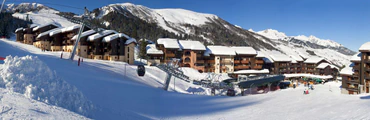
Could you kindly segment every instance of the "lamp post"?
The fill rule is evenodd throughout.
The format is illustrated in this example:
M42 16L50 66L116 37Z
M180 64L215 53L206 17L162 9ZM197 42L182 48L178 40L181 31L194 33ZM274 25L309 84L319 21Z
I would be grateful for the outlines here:
M2 11L3 7L6 0L3 0L0 10L0 14Z

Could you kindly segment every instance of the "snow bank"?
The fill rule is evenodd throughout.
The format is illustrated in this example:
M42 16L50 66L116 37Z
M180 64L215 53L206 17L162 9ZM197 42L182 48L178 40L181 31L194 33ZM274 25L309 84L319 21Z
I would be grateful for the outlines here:
M7 56L2 68L0 68L0 77L3 79L0 79L0 87L3 87L11 91L20 93L29 98L33 99L54 105L62 107L83 115L92 117L90 113L94 108L91 102L84 97L82 93L73 86L69 85L68 83L61 79L57 77L55 72L54 72L40 60L36 57L32 56L18 57Z

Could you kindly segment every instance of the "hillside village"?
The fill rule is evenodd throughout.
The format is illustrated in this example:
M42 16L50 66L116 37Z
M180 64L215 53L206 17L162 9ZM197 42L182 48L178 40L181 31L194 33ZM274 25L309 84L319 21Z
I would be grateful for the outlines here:
M300 109L310 109L301 113L306 114L318 114L325 110L331 113L318 115L310 119L363 119L370 118L365 111L348 111L348 109L369 109L366 104L370 90L370 42L364 43L355 55L351 55L352 51L340 44L330 40L321 40L313 36L289 36L272 29L256 32L252 30L245 30L241 27L228 29L226 35L232 31L244 34L235 38L251 37L247 42L240 45L232 40L222 41L231 43L219 43L219 37L214 45L210 36L191 36L198 39L182 39L182 34L192 35L189 31L183 31L182 24L172 19L162 19L167 23L164 27L161 20L158 25L162 27L158 29L172 30L171 34L176 33L175 37L163 36L155 40L137 39L138 35L130 36L133 31L121 31L127 28L115 30L117 26L109 27L109 21L104 22L108 27L97 29L88 25L77 23L53 10L45 12L41 6L40 11L27 13L27 19L29 14L34 14L34 23L20 26L14 31L14 38L0 38L0 47L6 51L0 53L0 102L12 105L1 105L0 119L15 118L23 119L22 115L27 116L34 119L59 119L64 115L71 119L232 119L240 119L244 118L259 119L271 119L277 117L273 115L266 115L265 112L274 113L281 119L300 119ZM124 10L138 12L135 16L140 18L149 16L150 24L158 18L154 13L164 13L169 12L174 15L180 11L206 17L208 19L194 19L198 25L205 24L208 31L210 23L206 21L210 18L224 25L230 24L214 15L192 13L186 10L154 10L141 6L127 4L113 4L94 10L94 19L106 20L105 15L112 17L118 13L114 10ZM33 106L31 110L26 108L16 109L24 103L30 104L27 99L31 100ZM38 14L54 16L49 20L44 20ZM19 19L25 13L15 12L12 16ZM11 103L9 99L21 99L21 103ZM18 110L21 115L13 115L14 109ZM290 100L289 105L283 104L276 105ZM77 60L72 58L74 49ZM339 115L345 111L352 114ZM55 106L57 111L48 110ZM159 16L170 17L166 13ZM141 11L134 11L140 7ZM143 10L150 14L143 14ZM194 29L206 29L196 27ZM43 108L37 108L38 104ZM194 27L194 25L184 25Z

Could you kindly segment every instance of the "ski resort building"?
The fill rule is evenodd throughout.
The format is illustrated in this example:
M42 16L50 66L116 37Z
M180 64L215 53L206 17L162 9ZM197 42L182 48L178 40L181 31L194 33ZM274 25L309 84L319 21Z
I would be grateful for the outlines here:
M329 65L330 65L328 61L323 58L314 56L307 58L304 62L304 72L310 74L314 74L318 75L320 71L319 69L323 69L320 65L320 67L318 70L317 67L319 67L320 64L324 63L326 63L322 65L322 66Z
M80 40L78 44L77 55L78 55L85 58L89 58L88 54L89 55L91 51L90 51L88 42L87 40L88 36L92 35L93 34L98 33L94 30L87 30L89 31L82 32L80 38ZM73 36L71 40L73 41L74 44L76 40L77 40L78 36L79 35L74 35L76 36Z
M33 29L34 33L35 31L35 37L36 35L35 42L34 40L33 45L43 50L51 50L50 41L50 37L45 35L53 31L58 30L58 25L57 25L53 23L48 23L50 24L46 24L38 26L34 28Z
M23 28L19 28L15 30L16 37L16 41L19 42L24 43L24 33L23 29L25 28L21 27Z
M342 89L342 93L349 94L353 94L370 93L369 86L370 88L370 42L368 42L364 44L359 48L359 53L351 57L351 61L352 63L347 69L343 69L340 73L342 77L342 84L344 89Z
M81 25L74 25L72 26L71 26L56 30L49 33L50 37L52 37L51 46L51 51L60 51L71 52L73 49L73 44L72 37L78 34L79 28L80 30ZM85 31L89 30L89 28L85 27L83 31Z
M234 58L236 55L236 53L234 49L230 47L222 46L207 46L207 51L205 52L205 56L207 60L206 70L207 72L222 73L230 73L234 72Z
M23 31L23 36L24 34L23 40L24 38L23 43L26 44L33 45L33 43L35 40L35 33L32 29L38 26L35 24L31 24L28 28L24 28Z
M162 50L158 50L156 47L156 44L148 44L146 47L146 53L148 57L147 60L147 64L151 66L152 65L158 65L164 62L163 61L164 59L163 58L164 54L163 56L163 52Z
M201 56L203 56L205 51L206 51L206 47L201 43L199 41L183 40L179 40L179 44L182 50L182 55L181 59L183 60L182 65L182 66L186 67L190 67L195 69L202 73L205 71L205 62L206 64L204 57Z
M272 69L271 73L274 74L289 74L291 72L290 69L290 65L292 60L289 56L276 52L273 53L275 54L271 54L270 57L274 62L273 63Z
M112 30L105 30L98 34L95 30L91 30L86 26L82 32L76 51L76 54L82 57L94 59L108 60L113 61L121 61L126 62L130 64L134 64L134 52L136 44L136 40L122 33L118 33ZM47 24L38 26L33 25L28 28L20 28L16 30L16 37L17 41L22 42L26 44L32 44L37 47L44 50L53 51L59 51L72 52L74 45L78 35L81 25L75 25L63 28L58 28L58 26L54 24Z
M88 51L88 58L93 59L103 60L103 59L107 58L107 60L109 56L107 56L104 58L103 57L106 50L103 45L103 38L106 36L113 35L111 34L116 34L117 32L113 30L105 30L100 33L96 33L92 35L90 35L87 39L88 45L89 47L87 51Z

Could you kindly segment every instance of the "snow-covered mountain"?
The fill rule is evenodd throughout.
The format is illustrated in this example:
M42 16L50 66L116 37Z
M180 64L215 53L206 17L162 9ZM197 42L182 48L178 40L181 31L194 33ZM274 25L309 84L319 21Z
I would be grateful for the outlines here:
M273 29L267 29L265 30L256 32L259 34L271 39L278 40L282 40L289 41L293 39L295 39L303 41L307 41L319 45L327 47L332 47L336 48L344 45L342 45L332 40L327 40L318 38L312 35L308 36L308 37L304 35L292 36L288 36L284 33Z
M112 12L123 12L121 11L126 10L128 11L137 17L150 23L158 23L158 25L168 31L176 33L176 34L183 33L183 32L188 34L192 32L182 25L186 24L197 25L202 25L206 23L207 22L211 22L212 19L217 19L218 17L216 15L200 13L183 9L151 9L147 7L141 5L137 5L130 3L122 3L120 4L111 4L107 6L105 6L99 9L101 11L98 17L101 17L108 14ZM172 28L175 25L176 29Z
M259 31L257 33L262 35L268 38L276 40L281 39L283 39L287 37L285 33L277 31L278 30L270 29L265 29L267 30ZM254 32L253 30L252 32Z
M211 44L234 46L251 46L258 50L277 51L287 54L294 54L284 48L297 49L300 53L320 55L332 61L340 66L347 64L349 57L354 54L354 52L336 42L329 40L323 40L313 36L288 36L284 33L272 29L268 29L263 31L255 32L252 29L246 30L236 25L232 24L213 14L200 13L183 9L152 9L145 6L132 4L133 3L120 3L118 4L112 4L98 8L93 10L91 16L96 19L99 20L102 26L106 26L108 29L112 29L123 32L131 36L134 36L129 32L136 34L137 32L139 38L146 38L150 35L155 37L149 38L155 41L157 37L169 37L167 33L153 33L153 28L148 28L147 26L155 25L159 28L163 29L170 33L174 33L182 37L178 39L190 39L197 40ZM23 9L20 5L25 7L24 9L37 6L44 6L45 9L39 9L39 11L28 12L36 23L56 22L63 26L74 25L65 19L55 14L60 11L55 10L51 10L43 5L34 3L30 4L24 4L18 5L18 9ZM134 27L148 30L135 32L131 31ZM16 13L12 16L21 17L25 15L21 13ZM147 23L133 23L139 20L138 19ZM118 21L112 18L126 19L122 21ZM123 26L127 28L122 29L122 22L125 22ZM338 58L328 56L344 56ZM17 6L17 5L11 4L10 6Z
M38 11L42 9L47 9L45 10L53 9L42 4L34 3L24 3L16 4L12 3L14 4L9 4L5 5L8 6L3 8L7 10L7 11L14 12L21 12L21 13L25 12Z

